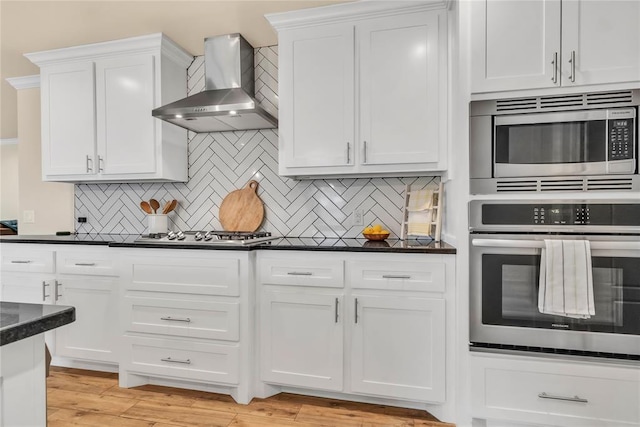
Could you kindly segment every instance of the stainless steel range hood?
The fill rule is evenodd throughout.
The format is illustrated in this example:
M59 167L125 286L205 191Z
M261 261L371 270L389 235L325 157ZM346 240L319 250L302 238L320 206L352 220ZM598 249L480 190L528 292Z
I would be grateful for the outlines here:
M174 102L151 111L153 116L198 133L224 131L275 128L279 125L277 119L260 107L254 97L254 48L238 33L205 38L205 91Z

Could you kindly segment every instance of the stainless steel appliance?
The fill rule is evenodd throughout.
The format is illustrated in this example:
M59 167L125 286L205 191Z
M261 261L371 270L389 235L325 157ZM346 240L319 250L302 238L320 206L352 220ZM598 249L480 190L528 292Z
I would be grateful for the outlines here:
M472 349L489 348L567 353L640 359L640 202L616 200L603 201L519 200L498 201L474 200L469 204L470 222L470 338ZM578 319L539 313L538 308L538 288L541 251L545 239L590 240L596 316L587 319Z
M265 243L280 238L277 236L272 236L270 232L238 232L216 231L188 231L184 232L180 231L176 232L171 231L168 233L162 233L143 235L135 241L138 243L165 244L200 245L237 246L250 246Z
M487 194L501 192L543 191L640 190L640 178L638 171L638 106L640 102L640 90L496 100L475 101L470 103L470 134L471 192L475 194Z
M258 102L254 97L254 49L239 33L206 38L204 42L205 54L205 90L199 93L152 110L153 116L198 133L207 132L275 128L279 125L276 118L259 106Z

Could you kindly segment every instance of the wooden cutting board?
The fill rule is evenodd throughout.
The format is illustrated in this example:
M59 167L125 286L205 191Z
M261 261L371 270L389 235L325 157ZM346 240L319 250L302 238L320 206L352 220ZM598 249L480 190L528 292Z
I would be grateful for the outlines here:
M252 179L245 188L233 191L224 198L220 206L219 217L220 222L225 231L231 231L254 232L260 227L264 217L264 206L257 194L258 182Z

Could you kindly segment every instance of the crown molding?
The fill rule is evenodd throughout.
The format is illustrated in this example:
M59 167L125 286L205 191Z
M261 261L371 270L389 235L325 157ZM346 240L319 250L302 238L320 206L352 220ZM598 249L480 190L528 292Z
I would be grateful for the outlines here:
M5 139L0 139L0 146L11 145L17 145L18 143L18 138L3 138Z
M32 76L14 77L4 79L13 87L18 90L23 89L36 88L40 88L40 75L30 75Z
M76 46L24 54L26 58L40 67L67 62L83 60L95 60L116 55L129 54L135 55L140 54L165 54L174 61L181 63L186 67L193 61L193 56L162 33L156 33L147 35L123 39Z
M365 0L355 2L338 4L308 9L303 9L280 13L268 14L264 16L277 31L308 26L342 22L400 14L438 9L443 10L450 8L452 0L402 1L380 0Z

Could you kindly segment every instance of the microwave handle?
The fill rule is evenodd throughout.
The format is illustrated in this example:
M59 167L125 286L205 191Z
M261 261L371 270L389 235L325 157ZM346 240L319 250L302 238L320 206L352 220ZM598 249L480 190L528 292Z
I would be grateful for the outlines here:
M518 240L496 239L472 239L472 245L478 247L512 248L537 248L541 249L544 245L544 241L538 240ZM592 250L640 250L640 242L628 241L621 242L619 241L590 241L590 246Z

